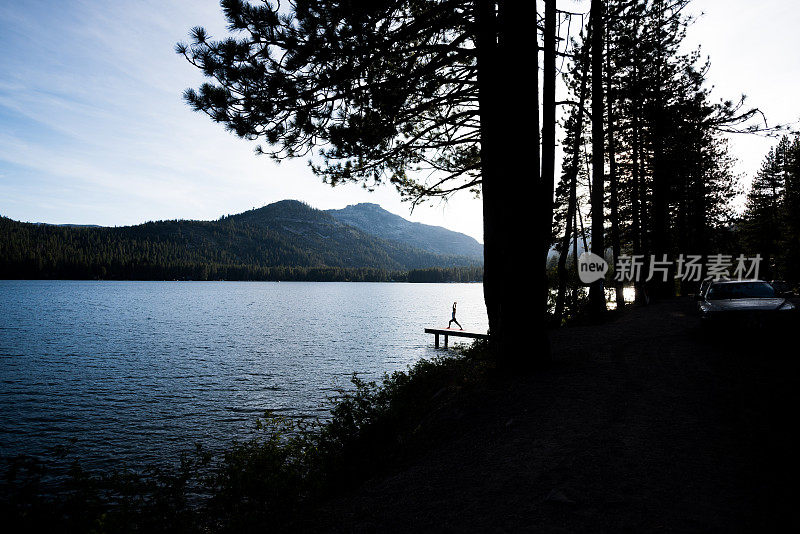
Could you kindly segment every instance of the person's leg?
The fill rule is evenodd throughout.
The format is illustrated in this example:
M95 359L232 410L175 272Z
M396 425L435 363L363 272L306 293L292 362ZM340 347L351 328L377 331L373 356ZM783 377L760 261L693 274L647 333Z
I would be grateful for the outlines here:
M457 320L453 319L453 320L457 325L459 328L459 329L463 330L463 328Z
M451 319L448 323L448 327L446 328L450 328L452 323L455 320Z

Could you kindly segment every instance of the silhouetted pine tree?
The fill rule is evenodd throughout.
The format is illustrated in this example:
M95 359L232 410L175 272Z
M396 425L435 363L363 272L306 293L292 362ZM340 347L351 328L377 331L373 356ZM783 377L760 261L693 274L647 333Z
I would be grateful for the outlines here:
M531 225L530 209L542 206L539 169L538 28L536 3L487 0L424 0L357 2L334 0L311 0L294 3L282 13L277 5L253 4L240 0L222 0L223 9L234 36L213 42L202 28L192 30L192 45L179 44L176 49L211 80L196 90L187 90L184 97L195 108L243 138L265 141L260 151L278 159L313 155L312 169L329 184L355 182L370 188L387 181L413 203L467 189L483 199L485 273L484 290L492 338L503 347L506 332L521 329L542 339L534 348L500 350L511 366L545 359L549 353L543 316L532 324L517 306L518 301L541 302L539 291L520 297L521 286L514 282L518 270L519 230L537 247L545 241L548 228L538 216ZM528 82L520 83L519 69L533 73ZM544 275L544 263L535 268L535 280Z

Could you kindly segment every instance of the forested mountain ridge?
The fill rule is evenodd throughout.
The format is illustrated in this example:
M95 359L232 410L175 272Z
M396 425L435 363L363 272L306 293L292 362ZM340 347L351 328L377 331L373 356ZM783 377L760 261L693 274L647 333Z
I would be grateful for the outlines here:
M400 216L383 209L380 205L372 203L360 203L355 205L350 205L342 209L325 210L339 221L381 238L396 241L437 254L467 256L483 261L483 246L475 239L467 235L440 227L409 221Z
M0 278L13 278L214 279L306 279L309 269L327 269L325 277L344 278L337 270L404 271L418 269L469 266L478 262L471 258L439 255L403 244L381 239L339 222L330 215L298 201L282 201L261 208L211 221L170 220L125 227L84 227L31 224L0 217ZM365 278L374 279L377 274L373 273Z

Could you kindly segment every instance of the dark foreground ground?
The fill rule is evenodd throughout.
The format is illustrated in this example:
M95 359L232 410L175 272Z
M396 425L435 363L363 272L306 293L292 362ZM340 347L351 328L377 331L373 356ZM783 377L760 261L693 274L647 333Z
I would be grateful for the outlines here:
M489 386L434 416L425 426L436 429L426 450L395 469L326 504L306 526L315 530L354 532L391 531L690 532L768 531L800 523L800 466L797 430L800 393L797 328L780 341L763 332L732 328L706 334L699 326L690 301L673 301L627 312L608 325L567 328L552 334L554 365L542 372Z

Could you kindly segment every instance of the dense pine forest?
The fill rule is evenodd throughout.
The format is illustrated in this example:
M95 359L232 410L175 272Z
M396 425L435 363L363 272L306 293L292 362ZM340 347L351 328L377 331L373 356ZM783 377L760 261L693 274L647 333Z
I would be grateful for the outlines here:
M785 135L766 156L760 170L754 178L747 196L746 210L737 227L737 236L743 248L752 254L759 253L764 257L764 277L771 279L781 279L795 285L800 284L800 135L793 138Z
M772 249L771 267L760 273L768 278L783 277L798 281L785 257L776 258L779 241L790 251L786 237L777 237L778 221L789 236L797 218L791 174L792 142L786 137L770 155L749 196L747 212L743 216L740 179L732 170L736 155L729 152L728 137L733 134L777 136L785 127L769 125L757 107L750 107L743 96L737 100L712 101L707 76L711 62L697 51L687 52L682 48L687 26L694 21L687 13L688 0L672 2L607 0L593 3L585 29L563 52L554 46L544 51L555 57L569 50L572 67L563 73L571 94L569 102L544 101L545 110L567 103L564 126L562 175L557 183L551 242L560 254L555 270L558 289L554 307L557 320L569 309L567 291L577 292L578 282L568 267L573 264L570 257L588 249L612 262L622 255L642 255L646 274L652 257L674 259L681 254L708 257L713 254L759 253L765 243ZM635 283L637 302L696 290L696 283L652 281ZM615 288L618 306L624 303L621 283L605 282ZM554 153L552 146L543 145L543 170ZM606 307L602 297L589 307L595 316ZM545 23L545 43L555 36ZM558 21L564 23L572 15L558 12ZM773 234L769 240L763 236L768 222ZM593 285L591 291L602 294L603 283ZM674 264L667 279L676 279Z
M473 258L438 255L396 242L380 239L338 222L328 214L296 201L283 201L262 208L212 221L162 221L127 227L79 227L22 223L0 217L0 278L151 280L267 280L300 281L474 281L482 279L482 269Z

